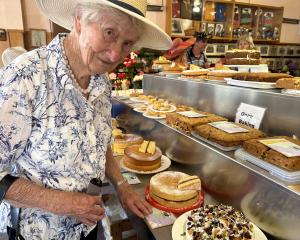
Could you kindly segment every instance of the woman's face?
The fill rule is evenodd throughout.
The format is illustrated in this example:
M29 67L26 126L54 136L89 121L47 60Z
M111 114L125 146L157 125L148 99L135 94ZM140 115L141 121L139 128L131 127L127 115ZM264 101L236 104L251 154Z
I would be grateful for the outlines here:
M134 44L140 38L136 28L128 17L118 17L113 18L105 14L99 22L92 22L86 25L80 25L79 21L76 26L81 26L77 30L80 51L83 63L89 70L93 74L100 74L109 72L116 68L131 51Z
M240 41L239 44L239 49L243 49L248 50L250 49L250 45L249 42L245 41Z

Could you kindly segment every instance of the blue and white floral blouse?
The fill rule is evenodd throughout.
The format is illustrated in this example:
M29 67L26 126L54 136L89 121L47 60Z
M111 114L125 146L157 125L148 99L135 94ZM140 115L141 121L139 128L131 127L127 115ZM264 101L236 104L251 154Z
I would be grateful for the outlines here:
M100 175L103 180L105 172L105 160L106 150L111 141L111 87L107 75L98 75L92 76L95 81L88 100L73 85L68 67L63 60L61 44L59 40L64 35L58 35L48 46L37 49L20 56L5 68L0 69L0 179L9 173L25 178L48 188L66 191L85 192L91 179ZM20 228L21 235L26 239L62 239L69 240L80 239L81 233L87 234L91 229L71 217L55 215L37 208L24 208L21 213ZM5 201L0 206L0 231L5 231L6 225L10 225L9 206Z

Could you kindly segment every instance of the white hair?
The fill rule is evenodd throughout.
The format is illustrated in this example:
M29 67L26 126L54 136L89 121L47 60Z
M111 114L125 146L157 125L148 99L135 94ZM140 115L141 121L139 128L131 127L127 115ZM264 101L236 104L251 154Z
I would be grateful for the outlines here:
M133 17L117 9L110 6L94 3L80 3L76 5L75 12L74 14L80 18L80 22L85 25L92 22L96 22L100 21L103 16L103 15L108 14L113 17L125 17L129 18L135 28L137 29L139 35L140 37L143 31L142 22L136 18Z

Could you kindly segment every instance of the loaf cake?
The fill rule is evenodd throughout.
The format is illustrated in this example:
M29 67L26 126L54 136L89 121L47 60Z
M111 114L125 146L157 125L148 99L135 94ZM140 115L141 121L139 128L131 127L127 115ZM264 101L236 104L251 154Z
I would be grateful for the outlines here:
M190 134L192 130L195 126L212 122L219 121L227 121L227 119L207 112L198 111L194 112L199 113L207 116L191 118L186 116L184 116L178 113L168 113L166 116L166 123L175 128L188 134Z
M190 176L187 174L180 172L170 171L166 171L157 174L151 177L150 182L150 196L156 201L162 205L167 207L176 208L184 208L189 207L193 205L199 201L200 194L199 191L201 189L195 190L189 190L179 189L178 186L180 180L185 179Z
M192 210L189 214L187 218L186 225L186 240L213 240L217 239L236 240L249 240L254 239L253 226L247 218L243 214L232 207L220 204L221 205L206 205L200 208Z
M151 171L156 169L160 167L161 165L161 159L162 155L161 150L157 147L156 146L155 142L151 141L142 141L144 142L140 145L133 145L125 148L123 161L125 166L131 169L141 171Z
M265 136L264 133L259 130L255 129L252 128L242 124L238 124L236 123L235 125L249 131L245 132L229 133L215 127L208 124L197 126L194 128L194 132L198 135L208 140L216 143L221 145L225 147L230 147L237 146L241 145L244 141Z
M234 49L232 50L228 50L225 54L225 61L227 65L259 65L260 63L260 55L261 57L260 51L256 50L246 50L238 49Z
M137 144L141 144L143 142L143 138L140 136L133 134L121 134L114 136L114 141L112 147L113 152L119 155L123 155L124 153L124 149L129 146Z
M278 79L276 83L276 87L281 88L287 89L291 89L300 90L300 77L297 77L293 78L284 78Z
M244 72L246 73L236 73L234 77L234 79L247 81L264 82L273 82L275 83L278 79L283 78L293 78L290 75L282 73L248 73Z
M258 141L260 140L273 139L281 139L283 138L299 146L300 148L300 140L296 140L292 138L285 136L276 136L278 137L273 137L258 139L254 139L246 141L243 144L243 149L244 149L249 153L259 158L282 168L292 171L300 170L300 157L288 157L272 149L260 142Z

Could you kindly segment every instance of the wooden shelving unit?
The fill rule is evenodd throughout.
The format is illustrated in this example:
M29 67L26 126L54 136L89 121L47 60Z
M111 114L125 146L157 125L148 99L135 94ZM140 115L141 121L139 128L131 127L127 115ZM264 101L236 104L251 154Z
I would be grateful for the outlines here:
M212 40L221 41L231 41L236 40L243 34L250 31L253 37L255 42L262 43L279 43L279 39L281 30L281 25L283 18L283 7L276 7L264 5L237 2L234 0L195 0L190 2L181 0L167 0L166 3L167 14L166 29L168 34L173 37L190 38L195 31L205 31L212 36Z

